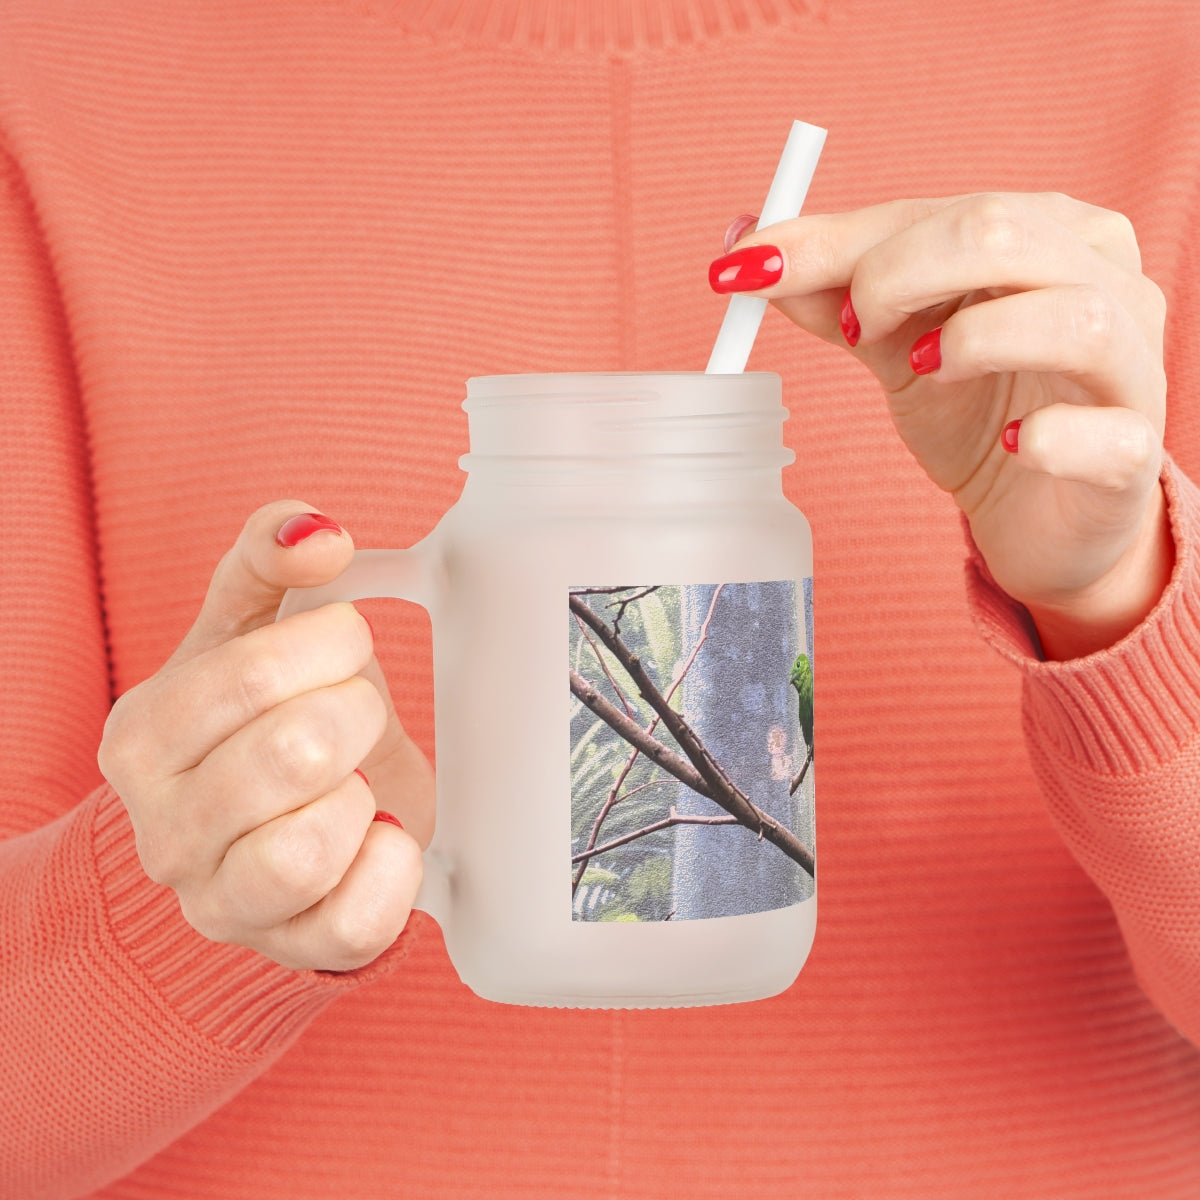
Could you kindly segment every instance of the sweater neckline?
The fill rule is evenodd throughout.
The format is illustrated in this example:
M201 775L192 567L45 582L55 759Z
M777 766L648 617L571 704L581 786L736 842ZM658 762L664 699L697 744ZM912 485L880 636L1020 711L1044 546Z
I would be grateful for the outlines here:
M623 53L647 49L691 46L790 25L798 18L823 18L829 0L393 0L389 3L351 1L351 7L364 9L411 34L432 36L480 46Z

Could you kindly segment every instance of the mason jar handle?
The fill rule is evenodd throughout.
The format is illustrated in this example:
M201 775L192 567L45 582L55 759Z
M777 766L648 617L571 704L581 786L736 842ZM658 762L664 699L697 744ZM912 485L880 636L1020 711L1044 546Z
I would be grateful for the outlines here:
M356 551L348 567L330 583L310 588L288 589L278 609L276 620L333 602L375 598L396 598L417 603L430 611L434 597L434 559L426 539L411 548L392 550L369 549ZM451 862L444 852L432 845L423 852L423 879L412 906L430 914L445 931L452 910Z

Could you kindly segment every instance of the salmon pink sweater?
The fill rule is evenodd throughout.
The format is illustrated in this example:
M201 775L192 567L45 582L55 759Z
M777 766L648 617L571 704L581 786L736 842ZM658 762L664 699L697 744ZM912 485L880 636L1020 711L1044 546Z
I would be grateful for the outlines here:
M1200 499L1200 336L1200 5L1176 2L1003 0L951 9L910 0L206 0L0 0L0 1172L7 1200L350 1197L611 1198L1179 1198L1200 1196ZM214 566L254 508L295 497L345 523L359 546L406 546L426 534L460 491L466 377L520 371L702 369L725 306L705 282L728 220L758 204L794 117L830 130L807 208L834 212L894 198L996 189L1061 191L1127 213L1169 305L1166 493L1178 560L1168 589L1145 623L1112 648L1077 661L1041 662L1026 614L990 581L949 498L930 484L897 438L875 381L850 357L768 312L750 367L780 372L792 414L785 488L814 526L820 922L810 963L785 994L752 1004L660 1011L572 1011L492 1005L457 980L436 924L419 915L379 961L344 976L293 971L197 935L141 869L123 804L97 773L96 750L112 699L159 669L194 619ZM413 606L370 602L380 657L405 724L432 755L428 622Z

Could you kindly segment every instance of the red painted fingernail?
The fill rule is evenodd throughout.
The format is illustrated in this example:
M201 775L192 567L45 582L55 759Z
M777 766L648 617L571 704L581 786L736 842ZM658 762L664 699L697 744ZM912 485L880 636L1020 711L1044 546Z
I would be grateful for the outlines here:
M723 248L727 254L734 244L752 227L757 225L759 219L757 215L743 214L734 218L725 232L723 242Z
M1022 420L1018 419L1008 423L1004 428L1002 434L1002 443L1005 450L1011 453L1016 453L1018 449L1018 436L1019 430Z
M941 352L940 348L941 326L918 338L910 350L910 362L913 372L919 375L931 374L941 367Z
M769 245L754 245L716 259L709 267L709 282L714 291L722 294L760 290L778 282L783 273L783 256L777 247Z
M364 772L360 769L355 768L354 773L360 776L365 784L370 788L370 783L367 777Z
M848 345L852 347L856 346L861 335L861 328L852 303L850 292L848 288L842 303L839 319L842 333Z
M377 810L372 820L389 823L403 830L404 827L398 818L391 814L383 810Z
M328 517L315 513L303 513L289 519L279 528L275 539L280 546L290 548L314 534L321 531L342 532L342 527Z

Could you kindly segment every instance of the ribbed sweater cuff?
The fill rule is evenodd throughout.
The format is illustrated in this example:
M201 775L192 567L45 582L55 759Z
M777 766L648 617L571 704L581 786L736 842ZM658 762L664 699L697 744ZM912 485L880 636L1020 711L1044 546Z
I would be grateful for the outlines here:
M343 973L291 970L245 948L214 943L196 932L182 917L174 891L150 881L141 867L129 818L121 800L109 786L94 795L93 831L96 865L110 932L120 952L133 962L147 982L169 1006L202 1035L236 1054L258 1057L285 1047L317 1013L341 993L389 973L409 950L418 924L412 921L390 949L365 968Z
M1197 573L1196 534L1200 521L1200 492L1167 455L1161 476L1177 556L1171 579L1159 601L1143 622L1113 646L1078 659L1044 662L1029 612L997 585L962 519L968 550L966 573L968 603L983 638L1024 674L1024 712L1026 729L1054 747L1061 757L1102 774L1134 774L1148 771L1170 759L1195 734L1200 706L1200 580Z

